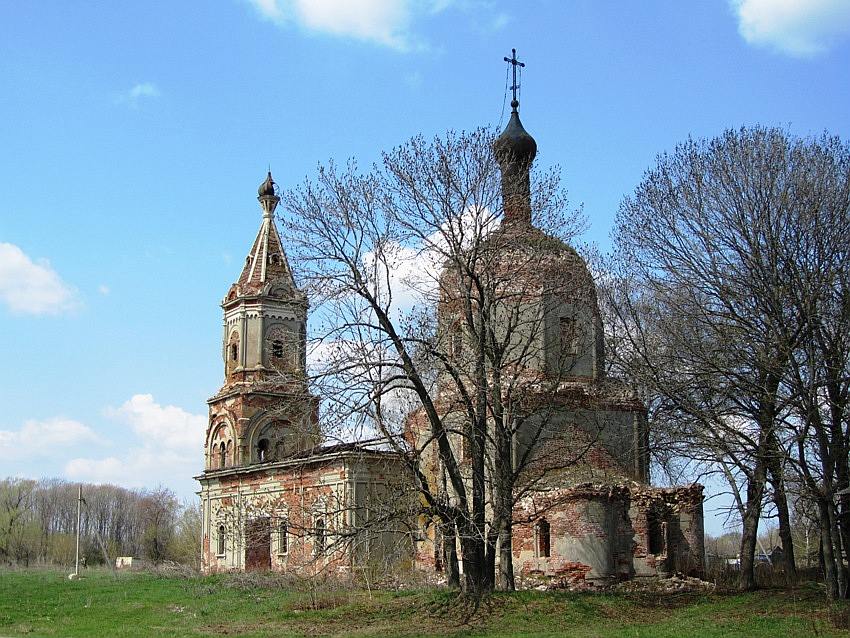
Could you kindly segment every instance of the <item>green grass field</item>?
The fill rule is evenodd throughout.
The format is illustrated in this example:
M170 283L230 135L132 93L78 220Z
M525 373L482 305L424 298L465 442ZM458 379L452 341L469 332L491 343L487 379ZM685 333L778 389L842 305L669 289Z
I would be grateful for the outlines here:
M753 637L846 636L847 607L829 607L815 587L802 587L793 594L775 590L743 595L693 594L666 597L660 594L624 595L529 592L493 596L472 614L446 591L369 592L362 590L291 591L271 583L264 586L246 586L243 580L225 576L180 578L143 573L113 573L89 569L81 580L73 583L57 571L30 570L26 571L0 571L0 636L111 636L134 637L161 636L485 636L678 637L748 636Z

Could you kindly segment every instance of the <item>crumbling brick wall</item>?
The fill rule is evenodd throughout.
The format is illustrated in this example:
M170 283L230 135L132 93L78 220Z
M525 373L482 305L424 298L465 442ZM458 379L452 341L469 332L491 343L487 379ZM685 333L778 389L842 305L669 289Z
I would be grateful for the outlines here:
M677 572L700 577L704 572L703 486L696 484L682 487L662 488L635 484L631 488L632 505L630 515L634 530L634 562L637 575L642 576L667 575Z
M202 481L203 532L203 569L207 572L238 570L248 567L308 573L324 570L347 570L374 560L397 565L402 557L409 559L411 551L406 522L385 516L391 508L397 508L400 516L404 516L403 496L396 492L404 478L397 461L389 457L362 458L355 453L319 461L309 460L211 476ZM263 565L251 562L251 545L258 542L265 545L269 556L262 555ZM225 551L219 554L218 535L222 524L225 528ZM260 530L261 538L251 538L251 530ZM263 525L252 525L252 521L263 521Z
M537 573L547 576L565 578L570 581L585 580L602 583L630 577L632 573L630 537L631 527L628 523L629 491L623 486L586 483L577 486L555 490L526 499L519 506L514 517L527 523L515 525L513 550L516 565L521 573ZM545 520L549 528L549 556L542 556L539 544L540 521Z

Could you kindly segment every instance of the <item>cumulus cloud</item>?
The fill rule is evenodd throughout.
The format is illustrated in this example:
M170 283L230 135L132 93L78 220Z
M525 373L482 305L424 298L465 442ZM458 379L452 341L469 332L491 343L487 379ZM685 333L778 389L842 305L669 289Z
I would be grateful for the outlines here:
M108 482L131 487L153 486L160 483L191 488L191 477L201 469L203 464L203 442L207 421L205 416L190 413L179 407L157 403L151 394L136 394L118 408L110 408L105 411L106 416L131 430L136 440L121 454L112 455L105 458L74 458L65 465L65 473L69 478L100 483Z
M117 409L111 408L106 410L106 415L130 426L143 443L166 449L179 451L198 450L202 449L207 418L205 416L192 414L179 407L167 405L163 406L157 403L151 394L136 394Z
M811 56L823 53L840 38L850 34L850 3L846 0L731 0L732 7L738 17L740 34L750 44L769 47L794 56Z
M262 16L280 25L294 23L309 31L347 37L379 44L399 50L408 50L414 46L415 39L410 30L411 24L417 14L434 14L442 11L452 3L448 0L419 1L415 0L248 0Z
M118 94L115 101L120 104L126 104L133 107L137 107L142 100L147 100L159 97L161 95L160 91L156 85L150 82L143 82L136 84L129 89Z
M59 417L45 420L27 420L19 430L0 430L0 459L24 459L49 456L63 453L73 446L89 443L99 443L100 439L89 427L77 421Z
M13 244L0 242L0 300L13 314L54 315L73 310L78 304L77 296L73 288L64 282L45 259L34 261L17 246Z

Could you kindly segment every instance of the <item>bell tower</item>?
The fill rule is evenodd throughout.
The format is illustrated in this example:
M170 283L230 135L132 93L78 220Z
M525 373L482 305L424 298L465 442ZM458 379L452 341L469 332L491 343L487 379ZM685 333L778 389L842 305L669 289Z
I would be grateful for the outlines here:
M296 286L273 215L280 200L270 171L257 192L262 214L261 225L238 279L230 288L221 305L224 313L222 347L224 382L217 394L209 400L210 416L205 445L206 471L217 471L283 459L318 444L317 402L306 387L306 327L308 304L307 295Z

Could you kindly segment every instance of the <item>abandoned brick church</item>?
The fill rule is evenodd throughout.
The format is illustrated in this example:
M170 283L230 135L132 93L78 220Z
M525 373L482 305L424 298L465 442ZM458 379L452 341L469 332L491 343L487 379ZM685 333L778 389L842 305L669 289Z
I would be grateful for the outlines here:
M295 280L273 217L279 200L270 172L258 191L263 220L240 275L222 300L224 384L209 402L209 422L205 440L205 471L199 477L203 517L202 565L206 572L255 569L312 571L320 569L351 570L377 561L399 570L444 570L442 539L434 522L406 514L405 485L413 481L400 459L379 442L328 444L323 441L318 399L308 391L306 357L308 299ZM580 447L583 453L561 471L552 472L515 505L512 552L515 573L598 583L679 572L699 575L704 567L702 485L668 488L649 485L646 409L629 388L605 375L602 326L594 284L586 264L575 250L532 226L528 171L536 153L536 141L522 128L515 99L511 119L493 149L502 173L505 209L501 225L492 235L517 251L545 245L547 266L532 274L548 292L537 301L547 307L543 355L539 357L540 373L551 375L554 365L560 375L555 410L550 407L544 447L559 459ZM440 470L434 444L422 443L421 473L437 481ZM556 294L546 287L546 278L567 273L582 294ZM413 441L425 441L428 435L413 413L407 435ZM452 308L447 304L438 308L441 323L451 323ZM564 375L559 361L566 347L571 364ZM390 525L368 525L379 518L395 521ZM518 432L516 450L523 449L523 432ZM395 508L400 516L386 516Z

